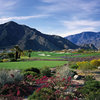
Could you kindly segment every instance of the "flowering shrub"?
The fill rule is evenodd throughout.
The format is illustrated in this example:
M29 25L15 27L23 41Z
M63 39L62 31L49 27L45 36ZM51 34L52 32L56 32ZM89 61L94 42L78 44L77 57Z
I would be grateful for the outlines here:
M10 60L8 59L3 59L2 61L4 62L8 62Z
M32 94L32 93L35 88L35 87L29 85L31 84L20 82L20 83L6 84L0 89L0 95L9 96L16 96L20 97L27 96L31 94Z
M21 73L17 70L1 70L0 73L0 96L16 96L20 97L27 96L31 94L33 94L31 93L35 90L36 86L37 85L32 85L28 82L27 82L25 77L24 79L22 74L21 76Z
M41 77L29 75L25 76L24 77L22 80L15 80L16 79L15 76L15 74L9 73L9 74L11 78L11 80L13 80L15 81L11 82L7 82L2 85L1 84L0 91L0 96L10 96L14 97L12 96L22 97L29 96L29 98L29 100L35 99L36 100L75 100L73 99L77 100L77 95L76 97L73 93L74 88L72 87L73 81L72 83L70 75L67 79L66 77L64 78L59 77L61 76L56 76L50 77L44 76L40 78ZM30 96L28 95L32 95Z
M8 82L10 83L7 82L1 86L0 93L0 97L1 95L4 96L14 96L21 97L28 96L33 93L33 92L36 88L36 85L33 85L26 81L26 78L24 78L24 79L19 81L14 79L16 79L17 78L13 75L15 74L11 74L12 80L13 80L15 81L13 82Z
M76 64L72 65L71 64L70 68L75 69L79 68L78 67L78 65Z
M97 60L95 59L90 61L91 65L98 66L100 66L100 60Z
M87 61L84 61L80 62L75 63L78 65L78 69L81 70L91 70L95 68L94 66L90 64L91 63Z
M40 79L37 79L36 82L37 85L38 83L39 87L30 97L29 95L29 100L34 100L32 99L37 100L75 100L73 99L77 100L78 99L70 94L72 93L67 93L70 91L70 87L72 83L71 82L71 77L68 77L67 81L65 78L62 79L58 77L51 77L49 78L45 76Z

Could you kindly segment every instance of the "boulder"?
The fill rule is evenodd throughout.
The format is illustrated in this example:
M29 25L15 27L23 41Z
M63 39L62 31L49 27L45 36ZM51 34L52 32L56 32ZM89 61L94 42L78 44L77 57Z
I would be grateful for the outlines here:
M79 75L74 75L73 79L74 78L76 80L82 79L81 78L81 76Z

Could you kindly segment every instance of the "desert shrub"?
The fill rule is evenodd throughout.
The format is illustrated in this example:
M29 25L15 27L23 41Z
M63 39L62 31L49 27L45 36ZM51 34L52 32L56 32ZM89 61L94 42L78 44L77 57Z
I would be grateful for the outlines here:
M100 59L97 60L100 62Z
M36 76L38 74L36 72L30 71L26 71L25 73L24 71L24 76L33 75L31 76Z
M33 92L35 89L37 87L31 84L24 79L27 79L22 77L24 76L20 74L20 71L16 70L1 70L0 73L0 96L14 96L21 97L28 96L33 93Z
M95 66L91 65L90 62L84 61L82 62L77 62L78 68L80 70L85 70L83 71L87 70L91 70L95 68Z
M52 89L46 88L42 88L37 94L36 90L31 96L29 96L28 100L47 100L47 97L49 97L51 94L52 96L53 90ZM53 100L54 100L54 99L53 95L50 99ZM48 99L49 100L49 98Z
M23 75L19 74L21 73L14 70L8 70L2 69L4 70L0 70L0 85L3 86L6 84L9 84L22 81L23 79Z
M0 59L0 62L2 62L2 59Z
M44 77L45 76L50 77L52 75L51 72L50 68L48 67L44 67L41 71Z
M10 58L10 61L13 62L18 61L14 58Z
M10 60L8 59L3 59L2 61L4 62L8 62Z
M83 49L81 49L77 51L79 52L77 53L82 53L86 50Z
M83 64L89 63L87 61L83 61L81 62L76 62L77 65L80 66Z
M40 74L40 70L37 68L29 68L24 70L25 72L29 71L36 72L38 74Z
M38 68L27 68L29 69L24 69L26 70L22 71L22 73L26 79L28 81L32 81L33 77L38 78L41 76L40 71Z
M90 61L91 65L96 66L100 66L100 61L95 59Z
M75 69L79 68L78 67L78 65L76 64L72 65L71 64L70 68Z
M84 86L81 88L79 88L79 91L86 100L98 100L100 99L96 99L100 97L100 82L98 81L92 80L90 81L86 81Z
M0 73L0 84L1 82L0 87L0 95L6 96L10 95L8 96L16 96L20 97L21 95L21 97L30 95L30 93L31 95L34 89L34 87L30 85L30 84L26 82L26 79L25 81L23 77L20 73L20 71L16 70L1 70Z
M85 76L85 81L91 81L96 79L91 75L87 75L89 76Z
M14 53L10 52L12 53L8 53L8 57L10 58L14 58Z

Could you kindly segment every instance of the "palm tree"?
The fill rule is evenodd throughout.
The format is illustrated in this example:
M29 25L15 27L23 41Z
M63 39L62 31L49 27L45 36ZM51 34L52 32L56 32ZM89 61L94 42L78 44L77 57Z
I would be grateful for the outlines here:
M28 55L30 59L31 55L32 49L30 49L29 51L28 49Z
M19 59L22 51L17 44L15 47L14 47L16 52L15 53L15 58L17 61L18 57Z

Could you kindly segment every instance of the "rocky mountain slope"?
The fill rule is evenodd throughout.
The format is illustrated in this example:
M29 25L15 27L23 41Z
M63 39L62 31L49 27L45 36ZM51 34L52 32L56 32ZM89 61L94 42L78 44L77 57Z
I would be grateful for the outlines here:
M28 49L37 50L55 50L70 49L75 49L79 47L68 40L59 36L53 35L48 35L44 34L33 28L31 28L25 25L20 25L15 22L11 21L4 24L1 24L0 27L0 49L7 48L11 48L15 45L19 45L20 48L24 50L30 50Z
M100 32L84 32L77 34L68 36L66 37L65 38L74 43L78 45L89 44L93 44L96 48L100 48Z

